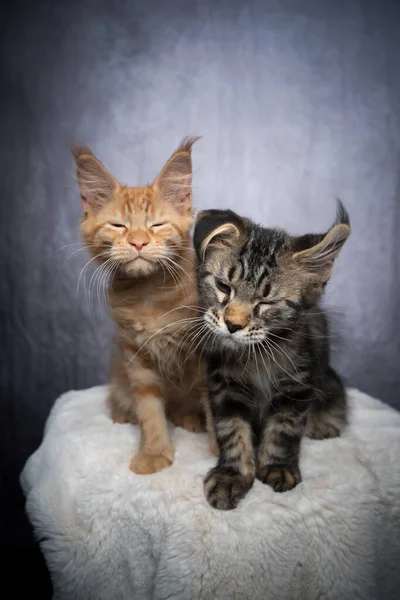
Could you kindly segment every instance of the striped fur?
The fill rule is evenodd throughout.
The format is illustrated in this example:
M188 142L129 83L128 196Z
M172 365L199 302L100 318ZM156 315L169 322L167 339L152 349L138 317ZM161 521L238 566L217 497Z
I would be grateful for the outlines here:
M196 337L203 327L200 323L194 269L195 260L190 237L192 223L191 180L192 175L191 152L194 138L184 140L153 183L145 187L123 187L87 148L79 147L74 150L84 216L81 227L83 238L109 278L109 298L112 315L117 325L119 342L110 389L109 404L113 421L121 423L139 423L142 433L140 449L132 459L131 468L134 472L143 474L155 472L173 463L174 451L168 431L167 418L191 431L203 430L203 411L201 406L205 393L205 373L197 352Z
M300 441L305 434L319 439L338 436L346 421L346 402L344 389L340 379L329 365L329 339L327 318L319 307L319 301L332 271L333 263L350 232L348 216L343 206L339 203L337 221L326 234L294 237L281 230L263 228L229 211L206 210L198 216L193 239L199 259L198 284L204 320L210 332L206 348L208 367L208 383L209 399L219 451L218 465L207 475L204 486L207 499L213 507L224 510L234 508L251 487L256 477L279 492L291 489L301 481L299 463Z

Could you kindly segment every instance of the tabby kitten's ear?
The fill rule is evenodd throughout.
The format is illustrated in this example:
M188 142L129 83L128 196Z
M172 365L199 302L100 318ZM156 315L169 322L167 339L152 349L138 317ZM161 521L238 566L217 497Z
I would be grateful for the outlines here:
M293 256L294 261L306 271L310 274L314 275L318 280L324 283L330 278L334 262L345 242L351 233L349 216L343 204L338 199L337 215L335 223L326 234L310 234L295 238L294 245L295 252Z
M241 218L237 214L230 210L222 210L212 209L201 211L197 216L193 239L195 249L199 258L204 259L207 250L219 248L222 249L230 247L239 240L244 229L244 224Z
M104 166L93 154L88 147L77 146L71 149L76 161L77 173L77 178L81 195L82 208L86 214L96 214L105 204L111 200L114 193L120 186L116 179L110 174Z
M162 199L174 205L179 212L184 213L191 211L192 205L192 169L191 150L192 146L200 137L188 137L183 140L180 145L167 162L153 184L154 188L160 193Z

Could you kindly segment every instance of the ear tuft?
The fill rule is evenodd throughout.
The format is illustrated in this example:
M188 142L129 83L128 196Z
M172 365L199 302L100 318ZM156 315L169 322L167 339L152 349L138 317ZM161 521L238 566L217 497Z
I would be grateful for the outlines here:
M71 147L71 151L75 159L84 155L94 156L92 152L88 146L80 144L77 144Z
M181 142L176 151L176 153L181 152L186 152L191 153L191 151L193 144L202 138L202 136L186 136Z
M230 210L219 210L213 209L201 211L198 215L196 221L193 240L196 251L199 258L204 259L207 250L212 248L215 249L219 248L221 249L228 248L240 239L241 235L244 231L244 225L242 220L237 214Z
M186 212L191 209L192 203L192 170L191 149L194 143L201 138L197 137L187 137L182 140L180 145L167 162L153 184L156 189L164 200L173 204L181 212Z
M111 200L114 193L119 187L119 184L98 159L93 154L89 148L85 146L78 145L73 147L71 150L75 158L77 170L77 178L81 194L82 205L84 212L94 214L100 210L105 204Z
M328 281L332 271L334 262L347 239L351 233L349 215L343 204L338 200L336 220L334 224L326 234L308 234L294 239L293 247L295 251L292 257L303 269L317 277L320 281L324 282Z

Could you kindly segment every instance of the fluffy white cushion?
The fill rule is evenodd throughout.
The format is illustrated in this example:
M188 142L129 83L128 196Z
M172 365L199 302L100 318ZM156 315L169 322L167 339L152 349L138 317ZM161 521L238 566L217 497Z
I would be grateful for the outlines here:
M348 390L351 412L349 430L339 439L321 441L303 440L301 459L303 482L291 492L279 494L257 481L248 495L235 511L223 512L212 509L204 499L202 480L216 459L209 453L206 434L191 434L177 427L171 431L177 459L173 466L155 475L138 476L129 471L129 461L138 444L139 432L137 426L112 424L105 407L106 387L97 387L83 391L71 391L58 399L48 420L42 445L29 459L21 476L21 481L27 500L27 511L39 539L53 579L56 598L80 600L170 599L183 600L318 600L396 600L400 597L400 413L356 390Z

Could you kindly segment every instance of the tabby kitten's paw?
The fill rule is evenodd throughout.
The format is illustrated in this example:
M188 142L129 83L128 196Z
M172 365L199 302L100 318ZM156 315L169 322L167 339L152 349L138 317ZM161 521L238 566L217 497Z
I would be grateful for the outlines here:
M301 482L301 474L299 468L296 466L272 465L268 465L260 468L257 473L257 477L261 482L269 485L277 492L284 492L292 489L299 483Z
M137 474L152 474L158 472L172 464L174 459L174 452L172 449L164 454L151 454L140 452L133 457L130 464L130 470Z
M209 472L204 481L204 491L207 500L212 507L221 510L230 510L234 509L251 488L255 479L251 476L246 477L242 475L238 474L231 475L221 471L216 467Z
M184 414L179 413L171 415L171 419L174 425L181 427L188 431L196 433L200 432L204 432L205 430L201 417L198 413L190 413Z
M311 438L320 440L330 438L334 438L339 437L341 432L339 427L331 423L321 422L316 421L310 423L306 431L306 435Z

